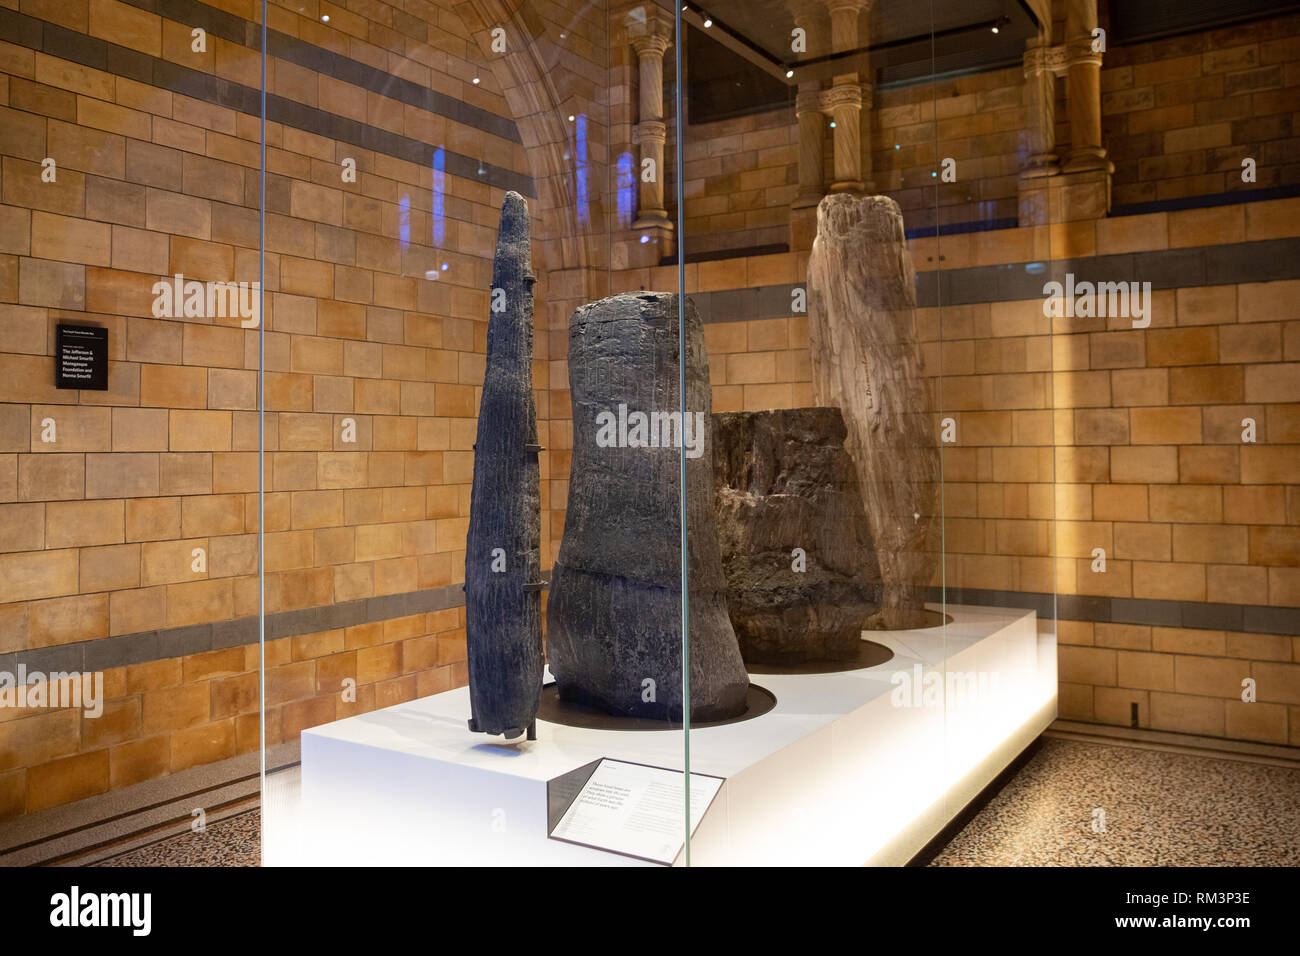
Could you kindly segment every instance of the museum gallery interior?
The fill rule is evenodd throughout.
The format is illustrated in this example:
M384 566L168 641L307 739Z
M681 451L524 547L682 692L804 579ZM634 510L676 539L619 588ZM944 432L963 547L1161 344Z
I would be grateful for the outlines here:
M1251 0L0 0L0 862L7 866L440 865L1295 866L1300 855L1300 2Z

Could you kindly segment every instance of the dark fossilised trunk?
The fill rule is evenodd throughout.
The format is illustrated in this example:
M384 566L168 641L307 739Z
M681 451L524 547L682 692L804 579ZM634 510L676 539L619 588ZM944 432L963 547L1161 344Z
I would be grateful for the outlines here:
M711 402L707 360L698 313L688 300L686 316L686 422L680 416L677 296L664 293L620 294L576 309L570 323L569 370L573 415L573 448L565 529L552 577L548 607L547 653L562 698L621 715L679 721L682 715L681 658L680 450L684 440L688 450L687 477L691 718L700 721L723 719L744 712L748 679L726 610L724 581L714 522L712 460L708 445Z
M879 570L859 491L853 460L844 448L845 426L839 409L820 407L752 412L722 413L713 415L714 465L719 540L728 587L729 610L745 662L785 665L814 660L852 659L860 644L863 626L874 609L879 587Z
M500 303L489 316L485 377L478 419L465 573L467 646L472 730L513 739L528 730L537 712L543 668L539 581L540 573L540 505L536 421L532 387L533 300L527 202L512 190L503 202L489 302Z

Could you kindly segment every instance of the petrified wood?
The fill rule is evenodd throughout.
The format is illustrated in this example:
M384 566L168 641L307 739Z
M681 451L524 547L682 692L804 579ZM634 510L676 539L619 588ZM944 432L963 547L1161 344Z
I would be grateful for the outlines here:
M715 500L730 616L745 662L784 665L814 660L850 659L856 654L865 622L874 609L880 576L852 461L844 447L846 430L839 408L816 407L758 412L719 413L713 416Z
M901 211L892 199L882 196L856 197L840 193L825 197L818 206L818 229L809 264L809 332L814 398L818 404L841 407L848 430L847 447L857 466L862 497L879 560L883 584L880 613L873 625L892 628L918 626L925 621L924 594L938 563L934 526L936 522L939 457L922 369L915 320L915 274L905 240Z
M573 446L564 534L552 575L547 615L547 654L561 698L625 716L678 721L683 714L680 507L682 445L687 446L686 509L688 523L690 715L696 721L726 719L744 712L748 678L727 613L724 579L714 523L712 460L708 447L711 400L707 360L699 317L690 301L686 306L686 419L680 417L678 298L666 293L619 294L576 309L569 328L569 370L573 424Z
M531 730L537 710L543 671L540 601L540 506L537 431L532 387L533 301L528 212L524 198L511 190L504 199L493 269L492 300L499 304L489 317L485 374L478 420L465 568L466 619L472 731L514 739Z

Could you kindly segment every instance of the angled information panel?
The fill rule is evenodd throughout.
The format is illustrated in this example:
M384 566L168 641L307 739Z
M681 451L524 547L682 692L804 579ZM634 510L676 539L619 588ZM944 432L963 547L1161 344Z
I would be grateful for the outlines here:
M683 822L685 815L685 792L680 771L605 758L601 760L552 831L551 838L663 864L672 864L683 848ZM723 783L723 778L691 773L691 829L693 833Z

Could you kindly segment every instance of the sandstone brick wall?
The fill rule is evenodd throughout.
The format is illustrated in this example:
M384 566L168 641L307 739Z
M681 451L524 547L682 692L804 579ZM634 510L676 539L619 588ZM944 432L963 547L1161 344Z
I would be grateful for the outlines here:
M1295 14L1212 31L1195 33L1160 41L1115 47L1106 56L1102 72L1103 135L1116 166L1112 198L1119 205L1256 188L1300 185L1300 131L1295 124L1300 105L1300 15ZM1256 159L1256 184L1242 183L1242 159Z
M258 279L260 5L252 0L63 0L57 3L5 0L0 3L0 619L0 664L39 650L50 671L75 660L112 659L117 639L158 646L148 662L105 667L107 709L97 721L74 710L0 710L0 818L33 811L257 748L257 645L190 651L248 622L258 608L258 333L234 319L154 318L152 284L160 278L252 281ZM349 608L461 582L478 396L483 374L492 250L504 187L526 188L534 171L496 75L452 3L283 3L269 8L273 55L268 62L265 301L265 570L267 614L299 614L294 635L267 641L267 743L294 739L305 726L464 684L464 617L457 607L312 629L314 609ZM56 390L52 380L54 325L65 320L109 329L110 385L108 392ZM431 166L411 158L425 146L447 150L441 227L434 230ZM558 233L537 229L538 327L548 318L548 242ZM546 3L547 22L578 37L605 24ZM538 334L535 355L542 444L546 436L548 336ZM206 54L190 50L195 25L208 29ZM43 158L57 161L57 181L41 182ZM344 158L356 159L356 183L340 177ZM57 443L40 440L46 418L56 421ZM355 703L340 697L345 677L358 683ZM356 421L356 444L341 440L346 418ZM195 548L206 551L206 571L192 571ZM555 281L555 298L586 296Z

